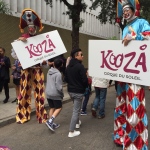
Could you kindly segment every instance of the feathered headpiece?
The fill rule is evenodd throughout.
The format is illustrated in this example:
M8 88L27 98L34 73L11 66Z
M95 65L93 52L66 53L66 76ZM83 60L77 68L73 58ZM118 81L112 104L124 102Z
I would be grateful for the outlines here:
M138 0L117 0L117 13L116 22L120 23L118 22L120 22L120 18L122 17L123 13L123 9L127 7L132 7L135 11L135 16L140 16L140 4Z
M20 22L19 27L22 34L24 32L24 28L28 26L29 25L34 25L38 27L39 27L39 32L41 32L42 31L44 27L43 27L40 19L36 13L31 9L27 8L28 9L24 9L22 12L22 14L20 18Z

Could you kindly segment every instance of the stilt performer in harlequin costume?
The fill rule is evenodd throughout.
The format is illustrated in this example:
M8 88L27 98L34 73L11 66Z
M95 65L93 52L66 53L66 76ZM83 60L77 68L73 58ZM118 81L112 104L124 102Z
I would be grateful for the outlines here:
M44 102L45 98L44 89L44 75L40 65L36 65L36 66L22 70L21 75L21 89L19 98L18 103L17 109L16 122L21 124L25 122L30 120L31 106L30 108L31 102L31 92L33 86L34 92L35 101L36 113L37 119L39 123L41 123L45 122L47 118L47 114L45 109L44 108ZM40 19L36 13L33 10L29 9L24 9L22 12L22 14L20 20L20 24L19 26L22 33L23 33L24 30L23 29L27 27L28 33L22 35L18 40L20 40L24 42L27 38L32 37L36 35L36 30L38 26L40 30L38 31L42 31L43 27L41 23Z
M114 142L119 145L122 145L124 150L148 150L148 121L146 113L145 102L145 94L143 86L138 85L129 83L119 82L118 83L116 104L114 118ZM122 37L124 46L127 46L130 41L135 40L142 40L144 39L141 33L148 31L150 31L150 27L149 23L145 20L144 19L140 19L135 15L139 15L139 4L138 0L134 0L124 1L118 0L118 6L117 11L118 19L123 17L127 22L127 24L123 31Z

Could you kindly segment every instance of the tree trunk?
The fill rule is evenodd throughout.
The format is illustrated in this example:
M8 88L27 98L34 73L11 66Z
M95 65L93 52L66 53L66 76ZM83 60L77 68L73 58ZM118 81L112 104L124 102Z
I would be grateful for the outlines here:
M79 30L80 26L79 28L80 16L80 12L82 11L81 8L81 0L74 0L74 5L73 10L72 14L73 12L72 25L72 34L71 32L72 40L72 49L80 48L79 47Z
M79 47L79 27L77 23L78 23L80 19L79 20L80 16L80 13L78 17L77 15L76 17L72 19L72 34L71 32L72 40L72 49L80 48Z

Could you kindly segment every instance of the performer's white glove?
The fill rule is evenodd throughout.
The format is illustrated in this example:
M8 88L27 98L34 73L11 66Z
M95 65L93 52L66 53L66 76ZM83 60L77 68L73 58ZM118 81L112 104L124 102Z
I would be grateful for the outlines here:
M127 34L125 38L124 38L122 42L124 45L125 46L129 45L128 44L133 38L131 34Z
M128 40L132 40L133 38L131 34L127 34L127 36L125 38Z

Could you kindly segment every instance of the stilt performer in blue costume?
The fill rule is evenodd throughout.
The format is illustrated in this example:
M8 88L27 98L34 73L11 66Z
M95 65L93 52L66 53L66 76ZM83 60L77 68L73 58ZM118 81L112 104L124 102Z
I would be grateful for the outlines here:
M114 118L114 142L117 144L122 145L124 150L148 150L148 121L146 113L145 102L145 92L143 86L129 83L119 82L118 81L117 93L116 104ZM122 37L124 46L127 46L130 41L134 40L144 40L142 33L149 31L150 31L150 26L148 22L144 19L142 19L138 18L140 6L138 0L128 0L124 1L122 0L118 0L117 11L117 19L118 23L120 21L119 19L123 17L127 22L127 24L123 31Z

